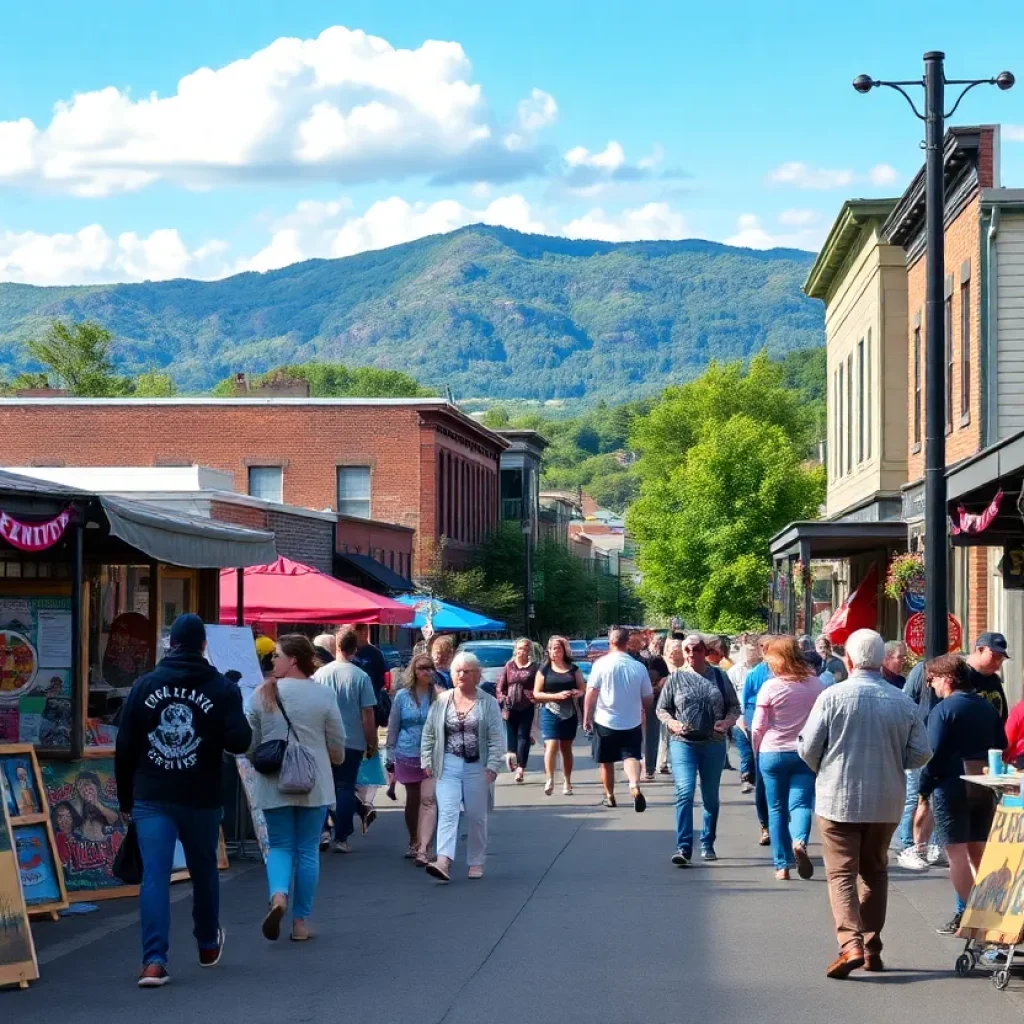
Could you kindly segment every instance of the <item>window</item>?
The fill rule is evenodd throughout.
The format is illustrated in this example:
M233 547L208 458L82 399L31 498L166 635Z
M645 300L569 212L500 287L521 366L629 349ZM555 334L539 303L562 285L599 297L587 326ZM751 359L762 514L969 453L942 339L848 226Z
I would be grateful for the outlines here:
M844 449L843 442L845 430L844 403L844 368L842 362L838 368L837 385L838 398L837 405L838 414L837 421L838 444L837 449L837 478L843 476L844 458Z
M971 318L970 295L970 280L962 282L960 291L961 295L961 381L960 410L962 420L969 421L971 406L970 384L971 380L971 339L970 334Z
M846 408L847 413L846 420L846 470L848 474L853 471L853 421L852 417L853 401L853 357L852 353L847 357L846 374L847 379Z
M283 471L281 466L253 466L248 468L248 495L265 500L281 503L283 499Z
M872 333L870 327L867 332L866 345L866 372L865 377L866 381L867 395L865 404L866 408L866 454L869 460L872 456L872 430L874 410L872 403Z
M858 342L857 359L858 432L858 451L857 458L858 464L864 461L865 453L865 429L866 425L865 390L865 343L863 339Z
M369 519L371 513L370 466L339 466L337 470L337 511L342 514Z
M953 380L954 358L953 331L952 296L946 298L944 306L944 319L946 363L945 416L946 433L950 433L953 428L953 401L954 389Z
M921 344L921 329L918 325L914 331L913 353L914 363L914 389L913 412L913 441L914 445L920 446L921 442L922 387Z

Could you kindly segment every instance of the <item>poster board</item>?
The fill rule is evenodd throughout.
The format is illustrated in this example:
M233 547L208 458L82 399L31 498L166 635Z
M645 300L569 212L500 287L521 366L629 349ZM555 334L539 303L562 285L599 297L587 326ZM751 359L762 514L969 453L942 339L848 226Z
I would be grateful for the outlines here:
M55 920L58 911L68 906L63 870L58 854L43 779L34 748L31 744L0 745L0 787L11 824L26 906L31 914L48 914Z
M0 743L31 743L43 748L64 749L70 746L70 713L72 678L71 653L71 597L52 596L0 598Z
M959 935L986 943L1005 945L1020 943L1024 937L1024 801L1014 796L1004 796L997 808L979 870L961 920Z
M25 989L29 982L40 978L27 910L25 905L6 800L0 802L0 987L15 985Z
M233 669L241 673L239 684L243 698L243 704L247 707L254 691L264 680L255 646L252 630L247 626L233 626L208 624L206 628L207 638L206 659L223 674Z

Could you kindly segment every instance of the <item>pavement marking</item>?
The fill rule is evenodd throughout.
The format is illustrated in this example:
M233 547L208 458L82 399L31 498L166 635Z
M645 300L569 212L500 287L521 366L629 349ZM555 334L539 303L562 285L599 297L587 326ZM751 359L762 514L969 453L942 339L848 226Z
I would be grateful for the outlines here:
M37 953L38 964L42 966L75 952L116 932L136 924L140 921L140 912L135 910L112 918L102 924L48 947ZM223 885L257 867L262 867L262 863L239 865L221 873L220 880ZM191 896L191 886L182 884L171 888L171 901L172 905Z

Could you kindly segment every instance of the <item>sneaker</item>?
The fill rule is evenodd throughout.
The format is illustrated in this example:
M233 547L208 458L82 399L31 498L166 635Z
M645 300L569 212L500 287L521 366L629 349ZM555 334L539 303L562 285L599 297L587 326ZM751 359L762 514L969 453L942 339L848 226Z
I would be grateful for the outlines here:
M959 930L961 921L962 914L958 911L950 920L950 921L936 929L938 934L948 936L955 936Z
M652 771L646 771L644 778L646 782L651 782L655 781L655 773Z
M690 852L680 847L672 856L671 861L673 865L680 867L685 867L689 865L691 856Z
M141 988L152 988L161 987L165 985L170 981L170 977L164 965L158 964L149 964L144 966L138 978L137 985Z
M948 862L943 848L934 844L930 844L927 848L924 856L927 863L931 866L947 866Z
M319 850L322 852L326 851L330 848L331 840L331 834L329 830L324 830L321 834L319 842Z
M709 862L714 862L718 860L718 858L713 847L703 847L701 851L701 856L704 861Z
M198 949L198 957L200 966L204 968L209 968L217 966L221 959L225 942L225 932L223 928L219 928L218 933L218 947L211 949Z
M770 845L770 835L768 827L761 824L760 829L760 833L758 843L759 846L766 847Z
M916 847L910 847L900 852L897 857L897 864L904 869L916 872L923 872L927 871L929 867L929 863Z
M754 786L750 781L745 781L741 783L740 792L743 794L748 794L754 791Z
M333 844L333 851L336 853L347 854L351 852L350 844L346 841L340 841Z

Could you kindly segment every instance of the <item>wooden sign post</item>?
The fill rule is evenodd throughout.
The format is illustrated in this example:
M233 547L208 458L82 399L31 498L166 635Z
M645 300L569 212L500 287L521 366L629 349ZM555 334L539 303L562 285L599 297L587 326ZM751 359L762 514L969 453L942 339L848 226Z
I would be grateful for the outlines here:
M21 988L27 988L29 982L40 978L27 911L22 891L21 880L6 800L0 800L0 987L17 985Z

